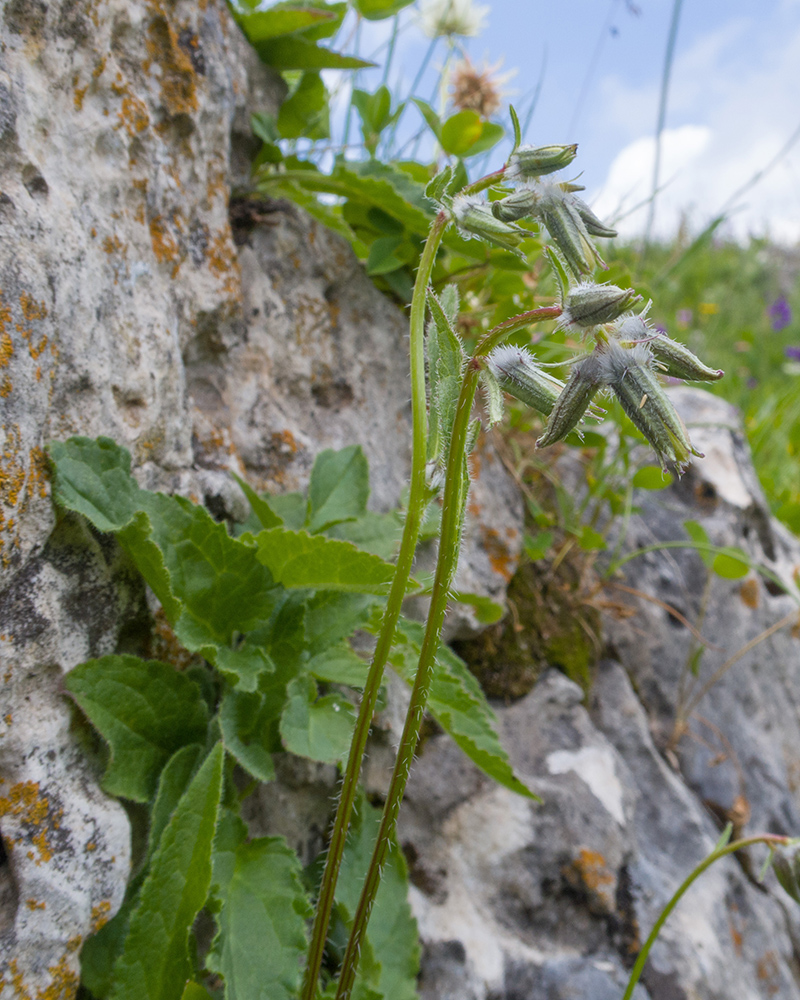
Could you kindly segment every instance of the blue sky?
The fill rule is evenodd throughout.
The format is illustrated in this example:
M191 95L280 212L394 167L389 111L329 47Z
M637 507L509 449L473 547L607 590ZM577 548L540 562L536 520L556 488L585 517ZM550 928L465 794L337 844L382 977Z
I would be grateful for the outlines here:
M527 138L535 144L576 140L581 147L575 166L584 171L582 181L600 214L615 217L649 195L660 80L673 0L486 0L488 25L479 37L463 40L473 63L503 61L503 71L517 71L506 85L511 101L523 109L541 79L541 90ZM661 177L665 186L657 202L656 233L671 235L683 217L694 231L706 223L754 173L768 164L800 125L800 0L683 0L666 120ZM739 204L726 226L737 237L766 233L784 243L800 242L800 141ZM410 7L389 76L391 84L407 88L427 46ZM361 43L364 55L384 40L389 24L371 24ZM645 212L641 210L622 219L618 226L627 236L642 232ZM447 48L440 44L421 92L433 92L435 71L441 68Z

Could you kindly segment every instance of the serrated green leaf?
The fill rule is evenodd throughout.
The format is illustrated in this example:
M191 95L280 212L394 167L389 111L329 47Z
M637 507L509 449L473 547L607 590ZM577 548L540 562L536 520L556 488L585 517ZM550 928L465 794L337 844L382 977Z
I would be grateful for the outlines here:
M276 528L260 532L257 537L258 557L270 570L275 580L287 588L308 588L379 594L386 593L394 573L392 565L369 553L361 551L350 543L304 532Z
M72 438L68 442L51 444L56 498L61 505L84 515L101 531L114 531L159 600L180 641L191 650L213 657L215 648L229 643L234 631L247 632L270 612L272 579L255 557L254 549L229 536L224 525L216 523L205 509L179 497L170 497L140 489L130 474L130 454L107 438Z
M447 166L433 177L425 187L425 197L431 201L441 205L442 200L446 193L453 174L451 167Z
M312 654L338 643L368 622L372 611L379 599L371 595L319 590L306 601L304 622L305 640Z
M383 275L394 271L403 266L403 262L394 254L402 242L401 237L393 236L385 236L375 240L371 246L365 265L367 274L371 276Z
M153 795L161 768L174 753L186 744L205 743L208 723L208 713L199 688L170 665L156 661L145 661L133 656L110 655L78 665L65 678L65 685L109 746L110 758L102 783L107 792L139 802L149 801Z
M496 730L497 720L478 683L461 659L446 646L439 646L428 702L429 710L446 731L474 763L497 782L525 797L538 798L516 776L500 743ZM414 682L424 630L421 625L401 617L389 663L410 686Z
M181 798L163 834L131 916L123 952L115 964L111 1000L173 1000L180 995L193 970L189 955L189 935L194 919L206 900L211 880L211 851L222 786L223 749L218 743L201 767Z
M232 845L226 845L230 857L224 866L215 866L215 879L224 878L215 890L220 909L216 916L218 931L207 959L208 969L225 979L225 1000L289 1000L297 995L300 983L302 957L306 948L305 922L312 912L302 886L300 861L282 838L258 838L247 843L241 842L231 850Z
M714 556L712 566L713 572L718 576L725 579L739 579L747 575L750 569L750 562L748 556L739 548L727 548Z
M660 466L651 465L640 468L635 474L632 480L632 486L635 488L642 488L650 490L659 490L665 488L671 484L673 480L673 476L669 473L662 470Z
M252 645L246 641L234 649L227 647L220 647L216 653L215 664L217 668L230 684L240 690L251 692L256 690L263 675L275 671L275 666L265 650L257 645Z
M267 748L272 744L276 721L283 704L280 688L275 692L278 697L274 700L266 697L262 691L248 692L229 690L225 692L219 710L219 725L225 748L247 772L260 781L268 782L274 779L275 773L271 754Z
M417 1000L416 979L419 968L420 953L416 923L408 903L408 877L405 859L394 841L390 846L368 927L367 938L372 960L359 967L357 983L362 990L366 988L389 1000ZM349 918L354 913L375 843L380 822L380 813L366 801L363 795L358 798L349 830L336 889L336 900Z
M234 473L231 474L244 493L253 512L263 528L270 528L280 526L283 522L281 518L272 510L271 506L256 493L249 484Z
M336 693L318 698L316 683L310 677L299 677L290 683L287 689L288 698L281 717L280 730L284 747L291 752L317 761L332 763L340 760L346 756L350 745L355 719L352 705Z
M158 783L158 787L151 812L148 839L147 858L151 857L157 849L163 832L175 811L182 795L190 783L203 758L204 747L199 744L189 744L176 752L168 761L161 772Z
M312 27L321 22L337 20L334 13L322 9L297 5L297 7L278 7L246 13L240 10L235 10L234 15L251 44L253 44L296 32Z
M372 68L374 63L317 46L314 42L297 35L281 37L256 43L255 47L261 59L274 69L284 70L355 69Z
M266 496L262 498L284 526L291 529L298 530L306 526L308 504L305 496L298 492Z
M384 19L392 16L411 4L414 0L355 0L355 6L359 13L366 19L375 21Z
M368 511L354 521L344 522L327 529L326 533L329 537L352 542L360 549L378 556L386 560L392 560L396 555L400 542L402 531L402 524L397 514L393 512L381 514Z
M277 128L282 138L293 139L303 137L315 140L330 138L330 116L327 90L318 72L304 72L296 89L281 105L277 120Z
M478 113L470 109L457 112L451 116L441 125L440 142L445 152L455 156L464 156L471 147L475 145L482 135L484 124Z
M344 641L324 650L310 659L307 665L308 671L318 680L360 688L364 688L369 668L369 663L363 659Z
M312 469L308 497L308 526L312 533L323 531L337 523L357 518L365 512L369 493L369 471L367 459L361 447L356 444L336 451L327 449L317 455Z
M697 522L692 520L688 520L683 523L684 528L692 541L704 545L711 545L710 540L708 535L704 528ZM697 549L698 554L706 566L710 569L713 567L714 559L714 553L704 549Z

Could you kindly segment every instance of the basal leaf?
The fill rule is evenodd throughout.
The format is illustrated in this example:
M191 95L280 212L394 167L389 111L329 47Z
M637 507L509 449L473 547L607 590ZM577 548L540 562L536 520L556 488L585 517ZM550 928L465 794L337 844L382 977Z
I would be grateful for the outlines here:
M319 590L308 599L305 606L305 637L308 648L313 653L327 648L350 636L358 628L362 627L368 622L372 608L379 602L374 596L336 591Z
M739 579L747 575L751 566L749 558L740 548L727 548L713 557L712 570L718 576L725 579Z
M386 593L394 572L394 567L373 555L359 550L351 543L308 533L276 528L261 532L257 537L258 557L269 569L274 579L287 588L309 588L380 594Z
M215 867L215 879L222 878L215 890L219 908L216 918L218 931L207 959L207 967L224 979L225 1000L289 1000L297 996L300 984L301 960L307 946L305 923L312 913L302 885L300 861L282 838L259 838L246 843L242 841L231 850L224 866Z
M365 265L368 276L376 276L386 274L396 270L403 266L403 262L395 254L402 241L402 237L394 236L386 236L377 238L372 244Z
M206 900L211 882L211 851L222 786L223 749L218 743L201 767L181 798L162 836L130 919L124 950L115 965L111 1000L173 1000L180 996L193 970L189 955L189 935L194 919Z
M460 658L447 647L442 645L437 654L434 674L427 707L445 730L477 766L500 784L526 797L537 798L515 775L496 732L497 720L477 681ZM401 618L390 662L395 669L411 686L416 673L423 634L423 626Z
M357 518L366 511L366 505L369 495L369 471L367 459L361 447L356 445L347 447L337 451L326 449L317 455L312 469L308 495L308 526L312 533L320 532L337 523Z
M219 722L222 738L226 749L248 773L258 780L266 783L274 779L275 773L270 749L280 747L273 747L276 724L283 702L283 693L279 688L275 693L278 697L273 700L260 691L248 692L233 690L226 691L220 705Z
M195 982L188 982L185 987L180 1000L212 1000L211 996L203 986Z
M662 470L660 466L652 465L639 468L634 475L632 481L632 486L636 488L642 488L650 490L659 490L667 487L672 483L673 479L671 474Z
M247 632L268 615L272 599L272 578L256 558L254 549L229 536L224 525L216 523L205 509L180 498L142 490L130 474L130 454L109 439L74 438L65 443L54 442L49 449L54 468L56 502L87 517L100 531L114 531L161 602L180 641L188 648L213 657L214 648L229 643L234 631Z
M376 555L385 560L393 560L399 547L402 533L402 523L396 512L381 514L368 511L355 520L338 524L326 530L328 537L349 541L362 550Z
M360 985L374 990L388 1000L417 1000L416 981L420 959L417 926L408 903L408 878L405 859L394 842L390 848L368 927L368 944L374 960L359 967ZM336 900L350 918L357 906L363 882L376 840L381 814L361 796L357 802L351 823L336 889Z
M350 745L355 718L352 706L337 693L318 698L316 685L310 677L299 677L290 683L287 690L288 699L281 718L280 731L285 748L291 752L317 761L333 763L340 760L346 755Z
M692 520L688 520L683 523L684 528L692 541L708 547L711 543L708 534L699 522ZM713 565L715 556L714 552L708 550L703 548L698 548L697 551L704 564L710 569Z
M203 757L204 747L199 744L190 744L175 752L164 767L159 778L157 791L151 812L147 856L151 857L157 849L162 835L179 802L182 795L190 783Z
M65 677L65 685L93 724L109 745L110 758L103 780L103 788L109 793L140 802L149 801L152 797L161 768L178 749L190 743L205 743L208 723L207 709L199 688L170 665L157 661L145 661L133 656L110 655L78 665Z
M249 484L234 473L231 474L244 493L249 503L251 508L262 528L270 528L279 526L283 523L281 518L273 511L269 503L260 497L252 488Z
M365 685L369 667L369 663L361 657L344 641L324 650L310 659L307 665L309 672L319 680L361 688Z

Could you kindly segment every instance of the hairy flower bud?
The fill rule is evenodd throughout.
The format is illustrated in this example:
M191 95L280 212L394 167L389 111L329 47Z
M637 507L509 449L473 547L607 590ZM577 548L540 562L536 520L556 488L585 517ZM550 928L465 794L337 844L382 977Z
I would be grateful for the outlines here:
M591 274L597 265L606 266L593 244L581 218L570 202L571 196L564 193L558 185L548 185L543 188L537 212L547 229L551 237L555 241L573 274L578 277Z
M612 238L618 235L617 231L604 225L601 221L592 211L588 205L579 198L573 195L571 199L571 203L581 219L589 234L596 237L607 238Z
M628 416L648 441L655 452L663 468L673 465L680 475L688 467L691 454L702 457L692 446L684 424L664 390L652 368L652 355L645 343L627 347L614 339L599 344L595 352L603 383L611 388Z
M511 155L506 172L506 178L511 181L518 181L532 179L548 174L566 167L574 160L577 152L577 144L569 145L554 145L539 147L528 145L521 146Z
M519 219L535 215L540 199L540 194L533 188L523 188L513 194L491 204L491 210L494 217L506 223L515 222Z
M711 369L701 362L699 358L683 344L672 339L658 332L648 343L653 355L663 368L666 374L673 377L690 381L716 381L723 377L725 371Z
M505 391L545 415L550 414L564 387L564 383L539 367L529 351L509 345L502 345L494 350L487 359L487 366Z
M552 410L543 435L536 442L536 448L549 446L566 437L569 432L575 428L591 403L594 396L601 384L600 374L595 352L574 365L568 380Z
M521 241L530 234L523 229L496 219L488 207L488 202L475 196L457 195L452 201L452 216L462 234L483 239L492 244L511 251L517 251Z
M562 315L558 325L562 330L573 326L588 328L611 322L617 319L635 302L642 298L632 288L624 289L608 284L596 284L588 280L571 287L564 298Z

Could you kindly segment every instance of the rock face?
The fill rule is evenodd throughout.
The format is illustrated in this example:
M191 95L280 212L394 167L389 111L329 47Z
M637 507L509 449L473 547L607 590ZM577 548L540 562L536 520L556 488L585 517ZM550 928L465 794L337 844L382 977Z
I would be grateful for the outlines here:
M120 804L101 793L81 723L61 693L63 674L81 661L113 651L148 614L140 581L114 544L71 517L55 522L42 450L49 439L105 433L130 448L141 485L183 493L206 503L217 517L245 515L245 504L228 471L243 472L260 489L302 489L318 450L360 442L370 459L375 510L394 506L406 479L409 416L405 317L371 285L346 245L289 204L266 201L229 204L230 187L247 177L251 111L275 108L282 84L256 64L220 0L4 0L0 23L0 624L0 988L20 997L75 995L81 941L117 911L123 895L131 856L129 822ZM748 831L800 832L797 682L800 642L789 626L793 603L767 578L711 582L695 552L643 556L626 565L624 584L663 603L631 598L639 615L605 622L610 655L598 671L587 706L575 684L550 671L526 697L498 712L514 764L543 797L536 806L487 783L443 736L430 738L414 772L401 824L425 952L420 988L425 1000L612 999L622 995L626 966L673 887L715 842L720 817L730 816ZM800 940L797 917L734 860L715 868L671 919L645 973L641 999L800 997L793 941ZM668 492L646 498L627 535L628 548L685 536L682 521L700 520L715 543L741 545L787 583L800 562L799 545L770 520L746 454L734 412L705 394L685 393L680 405L708 457ZM521 502L488 444L479 450L457 587L499 599L515 567L521 535ZM253 797L253 825L282 829L308 860L323 844L334 771L279 761L280 780ZM783 618L786 623L746 653L701 700L682 740L670 743L684 666L694 654L689 619L711 644L700 665L703 679ZM386 735L371 757L376 789L390 754ZM452 634L475 627L466 614L450 625Z
M736 836L765 832L795 835L800 829L797 777L799 646L797 598L785 595L772 579L750 573L743 581L710 577L697 551L668 549L632 559L606 589L616 600L622 592L637 614L605 617L605 639L612 657L601 663L585 707L579 687L551 670L520 702L497 709L512 762L543 800L533 805L487 783L443 736L429 741L411 778L399 834L412 864L413 902L426 948L420 989L424 1000L618 999L624 991L627 967L674 889L713 847L726 820L734 821ZM798 912L770 875L765 886L755 881L764 851L737 860L725 859L703 875L667 922L646 966L637 996L664 999L800 997L797 954ZM705 458L666 491L636 496L642 510L630 523L623 553L668 540L687 539L683 521L698 520L717 545L738 545L790 588L800 565L800 544L770 517L750 462L736 410L707 393L681 388L674 399ZM708 641L694 691L722 672L689 716L687 666L697 646L686 620ZM675 733L676 712L684 705L686 728Z
M396 505L406 477L409 408L405 318L370 284L348 247L287 203L250 203L229 218L230 187L247 179L252 148L250 113L276 108L284 84L259 65L220 0L59 0L6 0L0 7L0 693L0 823L5 853L0 869L0 980L21 996L71 996L75 991L81 940L117 912L130 865L130 827L122 806L99 791L97 767L86 758L78 720L60 691L62 674L87 658L111 652L145 612L144 593L130 567L111 543L71 519L55 524L43 450L48 440L104 433L129 448L142 486L180 492L207 504L216 517L246 515L246 505L228 470L235 469L260 487L282 490L304 487L318 450L361 442L371 462L374 509ZM459 586L501 598L520 546L521 505L490 449L484 449L482 467L499 466L476 483L474 516Z

